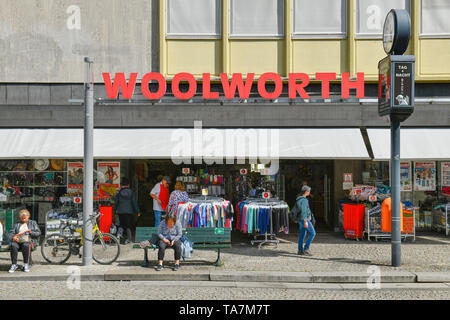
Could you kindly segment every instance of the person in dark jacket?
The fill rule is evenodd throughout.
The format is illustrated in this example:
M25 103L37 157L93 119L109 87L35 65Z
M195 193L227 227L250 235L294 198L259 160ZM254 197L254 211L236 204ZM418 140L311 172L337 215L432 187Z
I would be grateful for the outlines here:
M298 255L306 255L311 256L310 245L316 234L312 221L312 215L307 197L309 196L311 189L308 185L304 185L301 190L301 195L296 199L297 205L301 211L299 222L299 228L298 251ZM305 245L303 248L303 244L306 232L308 232L308 237Z
M24 264L23 271L28 272L30 271L29 266L29 260L31 253L32 247L36 247L38 244L38 239L41 234L41 232L36 221L30 220L30 211L24 209L19 212L19 217L21 221L15 224L13 229L9 232L8 237L11 243L10 247L11 259L12 263L11 267L9 271L11 273L18 269L17 261L18 255L18 251L21 250L23 255Z
M117 193L115 197L114 210L114 214L118 214L119 218L120 225L125 231L126 229L127 238L124 243L128 244L132 242L132 233L131 229L133 224L133 215L136 214L140 217L140 211L134 191L130 189L129 184L128 178L124 177L121 182L122 187Z
M178 271L180 267L181 249L182 226L177 220L175 216L167 214L164 220L159 224L158 231L159 242L158 261L158 265L156 266L156 270L159 271L163 269L163 262L166 248L170 247L174 249L175 262L174 271Z

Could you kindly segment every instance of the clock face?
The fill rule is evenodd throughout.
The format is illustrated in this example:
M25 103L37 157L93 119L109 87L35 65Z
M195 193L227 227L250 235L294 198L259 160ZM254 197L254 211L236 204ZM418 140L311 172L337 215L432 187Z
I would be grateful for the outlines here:
M383 43L384 49L387 54L390 54L392 50L394 41L395 29L395 23L394 12L390 11L387 16L384 24L383 31Z

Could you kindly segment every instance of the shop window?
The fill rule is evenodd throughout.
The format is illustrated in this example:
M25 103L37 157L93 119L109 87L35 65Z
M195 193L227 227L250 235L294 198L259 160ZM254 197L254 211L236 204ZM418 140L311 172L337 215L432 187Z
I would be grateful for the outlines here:
M357 0L356 33L358 38L381 38L385 19L388 12L392 9L405 9L410 11L410 0Z
M230 0L230 38L280 38L284 36L284 0Z
M306 0L293 0L293 38L346 38L347 8L347 0L343 0L339 1L335 0L318 0L314 1Z
M422 36L439 37L443 36L448 37L450 36L450 1L446 0L421 0L420 17L420 35Z
M220 38L221 34L221 0L167 0L167 38L177 39L188 38Z

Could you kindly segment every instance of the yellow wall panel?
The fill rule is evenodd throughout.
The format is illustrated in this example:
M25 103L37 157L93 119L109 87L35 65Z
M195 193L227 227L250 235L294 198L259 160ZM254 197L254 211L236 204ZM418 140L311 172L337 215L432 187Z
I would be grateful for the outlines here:
M383 45L381 40L356 40L356 72L364 72L366 80L378 80L378 61L386 57L386 53L384 52Z
M267 72L274 72L284 76L285 52L284 48L285 44L284 40L230 40L230 68L231 73L254 73L257 75Z
M308 73L312 78L316 72L334 72L338 74L338 78L342 72L348 72L347 55L348 49L347 40L294 40L292 48L293 48L292 58L293 72Z
M419 72L421 76L429 76L433 75L446 76L450 78L450 39L419 39L419 57L415 57L420 59L420 65Z
M197 77L201 77L202 73L209 73L212 75L219 75L221 71L222 57L221 40L167 40L167 68L168 76L171 77L180 72L185 72L193 74Z

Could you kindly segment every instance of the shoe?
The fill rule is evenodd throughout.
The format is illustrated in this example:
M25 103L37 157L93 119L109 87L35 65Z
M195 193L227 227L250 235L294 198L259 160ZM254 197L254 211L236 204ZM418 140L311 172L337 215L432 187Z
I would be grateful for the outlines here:
M179 264L175 264L173 271L174 269L174 271L178 271L180 269L180 265Z
M12 273L18 269L18 265L17 264L13 264L13 266L12 264L8 272L11 273Z
M162 264L158 264L156 268L155 267L156 271L160 271L164 269Z
M140 246L143 250L144 249L147 247L152 247L152 244L147 240L140 242Z
M300 255L304 255L304 252L302 251L298 251L298 253L296 254Z
M30 272L29 265L28 264L24 264L23 269L24 272Z
M130 240L126 239L124 242L124 246L125 245L132 243Z
M312 254L310 250L304 250L304 255L311 256L312 256Z

